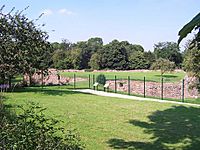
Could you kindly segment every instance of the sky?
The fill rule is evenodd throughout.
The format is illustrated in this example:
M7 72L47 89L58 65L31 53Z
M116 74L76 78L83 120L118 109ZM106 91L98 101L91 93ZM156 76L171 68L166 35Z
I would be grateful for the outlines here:
M200 12L200 0L0 0L0 6L5 5L4 13L15 7L15 10L21 10L29 6L28 10L24 12L30 19L36 19L41 13L45 13L36 24L45 24L44 30L48 32L49 36L49 41L54 42L60 42L64 39L68 39L70 42L85 41L92 37L101 37L105 45L115 39L122 41L126 40L134 44L139 44L143 46L146 51L151 50L152 52L154 44L161 42L172 41L176 42L178 39L178 31L196 15ZM187 39L186 38L181 44L182 48Z

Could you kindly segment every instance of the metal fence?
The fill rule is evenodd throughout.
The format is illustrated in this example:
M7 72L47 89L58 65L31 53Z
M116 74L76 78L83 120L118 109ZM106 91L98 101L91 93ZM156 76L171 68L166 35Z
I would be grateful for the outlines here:
M183 103L185 99L189 95L185 95L185 93L188 89L185 88L185 83L184 79L180 82L164 82L164 78L160 78L160 82L154 82L148 81L146 77L144 75L143 81L139 81L134 79L129 76L128 75L126 79L122 78L118 78L115 74L112 78L106 80L108 81L106 81L109 85L107 90L105 91L110 92L119 93L123 94L134 95L145 97L158 98L163 100L164 99L180 99ZM76 89L87 89L102 90L100 91L105 90L105 89L104 85L100 85L96 86L95 84L96 80L96 75L92 74L89 74L87 78L80 77L75 74L73 76L73 88Z

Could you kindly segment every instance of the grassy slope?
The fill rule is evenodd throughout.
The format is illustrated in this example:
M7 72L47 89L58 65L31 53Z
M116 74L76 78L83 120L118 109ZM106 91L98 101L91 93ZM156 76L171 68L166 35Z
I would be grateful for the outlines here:
M114 79L115 74L116 75L118 79L127 79L129 75L130 76L132 80L143 80L145 75L147 81L153 81L160 82L160 72L158 71L153 71L149 72L100 72L102 73L96 72L63 72L59 73L63 76L69 77L73 77L74 73L75 73L77 77L88 78L89 74L90 74L92 78L93 73L96 77L99 74L103 74L105 75L107 79ZM167 82L178 82L182 79L184 78L185 74L184 72L176 72L172 73L168 73L164 74L164 81Z
M176 105L148 102L141 102L130 100L97 96L72 92L58 87L48 87L41 91L41 88L29 88L24 91L7 94L8 99L7 103L16 104L22 104L28 100L38 102L43 106L48 108L46 113L51 116L55 115L60 116L60 119L64 120L63 126L67 126L66 124L78 129L82 137L82 139L86 144L86 149L107 149L120 148L125 149L129 148L146 150L149 149L175 149L185 147L185 149L198 149L200 144L200 130L199 126L200 122L200 110L199 108Z

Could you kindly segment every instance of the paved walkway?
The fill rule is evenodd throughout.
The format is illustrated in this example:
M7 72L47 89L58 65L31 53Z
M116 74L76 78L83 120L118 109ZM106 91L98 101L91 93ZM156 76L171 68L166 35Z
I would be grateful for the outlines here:
M149 98L144 98L135 96L131 96L122 94L112 93L102 91L98 91L90 89L76 89L78 90L74 90L72 91L77 91L79 92L93 94L101 96L114 97L118 98L129 99L141 101L150 101L164 103L180 104L182 105L195 106L200 107L200 104L196 104L188 103L178 102L174 101L164 100Z

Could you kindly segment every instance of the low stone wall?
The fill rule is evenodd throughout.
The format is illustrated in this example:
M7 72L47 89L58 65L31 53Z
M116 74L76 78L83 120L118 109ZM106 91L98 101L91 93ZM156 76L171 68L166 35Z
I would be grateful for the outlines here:
M163 97L166 98L170 98L181 99L182 97L182 83L163 83ZM145 92L146 96L159 97L161 97L161 83L153 82L146 82L145 85ZM130 90L131 94L143 95L144 93L144 82L140 81L130 81ZM189 86L189 82L187 81L185 81L184 96L186 98L198 98L198 93L197 89L190 89ZM127 80L118 80L117 83L117 91L128 92L128 84ZM107 83L110 83L110 89L114 90L115 89L115 85L114 81L107 81Z
M43 84L46 85L63 85L67 84L75 82L74 81L74 79L73 78L65 77L58 75L58 71L55 69L49 69L48 74L49 75L44 76L43 79ZM35 73L31 78L32 78L32 82L35 84L42 85L42 75L39 71L39 73ZM24 77L25 83L26 81L29 85L29 77L30 76L26 75ZM87 80L86 79L80 78L76 78L76 82L83 81Z

